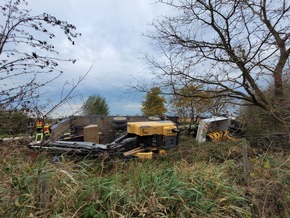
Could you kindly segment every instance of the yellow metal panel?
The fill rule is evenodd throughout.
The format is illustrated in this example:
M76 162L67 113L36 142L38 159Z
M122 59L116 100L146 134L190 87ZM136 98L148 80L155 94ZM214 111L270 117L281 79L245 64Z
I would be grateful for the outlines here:
M133 134L140 135L138 136L157 135L177 135L171 131L173 130L171 129L176 129L176 126L170 121L149 121L147 122L128 122L127 128L127 132Z
M165 126L163 129L163 135L166 136L173 136L177 134L171 130L175 129L177 128L173 125L168 125L170 126Z
M153 155L153 152L139 152L137 153L136 153L133 155L141 159L152 159Z
M159 150L158 151L158 155L165 155L166 153L166 151L162 149L161 149Z
M210 137L211 141L215 142L219 142L227 140L234 140L234 138L229 135L229 131L227 130L225 131L221 131L217 132L219 131L209 133L206 135Z

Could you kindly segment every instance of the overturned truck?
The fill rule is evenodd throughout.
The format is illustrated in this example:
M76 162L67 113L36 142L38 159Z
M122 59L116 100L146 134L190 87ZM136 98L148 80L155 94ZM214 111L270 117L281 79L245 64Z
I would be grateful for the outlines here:
M226 117L210 117L212 118L203 119L200 121L197 129L196 138L196 142L201 143L206 141L219 142L229 140L234 140L235 138L242 137L244 133L242 126L243 124L239 121L235 119L231 119Z
M154 154L163 154L166 150L178 145L179 132L177 126L177 120L164 120L154 117L109 117L88 116L84 117L69 117L52 126L50 136L47 140L42 140L33 142L28 145L29 148L39 150L46 150L51 152L60 153L64 152L92 156L98 156L106 154L111 156L130 157L136 157L146 159L151 159Z

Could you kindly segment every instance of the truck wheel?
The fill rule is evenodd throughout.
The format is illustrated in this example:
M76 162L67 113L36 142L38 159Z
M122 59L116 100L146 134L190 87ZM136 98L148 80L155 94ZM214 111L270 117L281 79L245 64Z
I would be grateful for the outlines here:
M160 117L154 116L149 116L148 119L152 121L159 121L162 119Z
M118 124L123 124L127 123L127 118L125 117L114 117L113 119L113 123Z
M127 127L127 123L112 123L112 127L115 129L121 129Z

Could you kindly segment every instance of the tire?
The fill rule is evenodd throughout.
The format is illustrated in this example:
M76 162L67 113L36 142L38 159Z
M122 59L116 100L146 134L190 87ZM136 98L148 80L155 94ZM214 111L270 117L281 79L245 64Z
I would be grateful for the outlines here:
M113 123L118 124L123 124L127 123L127 118L125 117L114 117L113 119Z
M152 121L159 121L162 119L160 117L154 116L149 116L148 119Z
M112 127L115 129L122 129L126 127L127 127L127 123L112 123Z

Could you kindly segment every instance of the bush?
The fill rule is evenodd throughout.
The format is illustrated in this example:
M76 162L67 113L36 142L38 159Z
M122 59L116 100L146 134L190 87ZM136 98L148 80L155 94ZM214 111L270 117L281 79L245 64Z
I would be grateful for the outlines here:
M23 133L25 133L28 131L29 123L29 117L26 115L20 112L16 112L18 111L14 112L1 112L0 115L1 122L0 127L0 134L2 135L4 134L15 135Z

